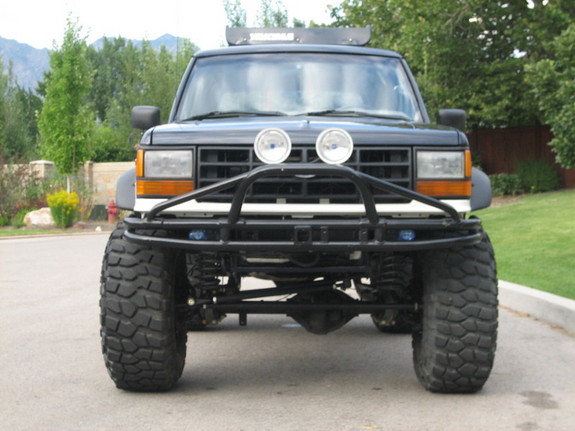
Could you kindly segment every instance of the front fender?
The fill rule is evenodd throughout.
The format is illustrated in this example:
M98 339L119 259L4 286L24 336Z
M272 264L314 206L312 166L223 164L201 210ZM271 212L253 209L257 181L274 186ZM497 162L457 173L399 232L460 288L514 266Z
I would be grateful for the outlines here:
M472 168L472 194L470 202L472 212L473 211L489 207L491 204L492 193L490 180L487 174L476 168Z
M117 182L116 193L116 204L119 209L128 210L133 210L135 205L135 185L136 177L135 168L132 168L125 173L119 178Z

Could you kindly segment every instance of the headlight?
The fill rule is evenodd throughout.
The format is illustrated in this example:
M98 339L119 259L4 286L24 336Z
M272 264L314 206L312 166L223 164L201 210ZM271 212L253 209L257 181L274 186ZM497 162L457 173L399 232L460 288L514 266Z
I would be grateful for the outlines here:
M417 179L464 179L466 171L465 162L465 156L463 151L417 151Z
M469 150L463 151L418 151L416 156L417 160L417 172L416 191L422 194L439 198L470 198L472 189L471 176L472 168L471 157Z
M257 136L254 143L255 152L259 160L267 164L278 164L284 162L288 157L291 151L291 140L285 131L275 128L269 128L261 131Z
M181 151L183 150L167 151L162 150L160 151L146 151L144 159L144 177L149 178L186 178L191 179L193 172L193 162L192 151Z
M323 131L318 137L316 141L316 151L321 160L328 164L341 164L347 161L353 152L353 141L349 133L342 129L336 128L331 128Z
M152 150L146 151L138 149L136 159L136 193L138 197L166 197L179 195L193 191L195 187L193 179L193 152L190 150L162 150L156 151Z

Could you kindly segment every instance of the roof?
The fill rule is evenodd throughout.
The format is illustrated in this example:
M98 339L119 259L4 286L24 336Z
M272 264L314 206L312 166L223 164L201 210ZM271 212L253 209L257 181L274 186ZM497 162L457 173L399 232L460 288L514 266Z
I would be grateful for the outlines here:
M331 45L309 44L260 44L258 45L241 45L197 52L195 55L196 58L224 55L263 53L323 53L344 54L367 55L382 56L399 58L403 57L395 51L357 46Z

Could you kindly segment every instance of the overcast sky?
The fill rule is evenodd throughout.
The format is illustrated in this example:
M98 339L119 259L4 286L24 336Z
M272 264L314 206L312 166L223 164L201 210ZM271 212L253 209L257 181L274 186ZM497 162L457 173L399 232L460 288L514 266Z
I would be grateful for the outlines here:
M222 0L27 0L0 0L0 37L17 40L37 48L52 48L54 43L61 45L67 17L77 18L82 28L82 36L87 36L87 42L91 43L103 36L113 37L120 36L131 39L142 39L153 40L167 33L180 37L187 38L204 50L218 47L225 43L225 27L227 23ZM313 20L318 23L327 23L331 21L327 5L338 5L342 0L283 0L291 19L295 17L306 22ZM260 4L259 0L241 0L248 13L248 24L254 24Z

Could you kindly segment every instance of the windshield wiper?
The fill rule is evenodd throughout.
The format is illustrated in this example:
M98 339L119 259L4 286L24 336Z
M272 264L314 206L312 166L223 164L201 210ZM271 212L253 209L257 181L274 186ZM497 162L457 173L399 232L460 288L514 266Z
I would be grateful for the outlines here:
M329 110L324 110L305 113L300 115L315 116L342 116L365 117L369 117L386 119L408 121L412 119L404 115L384 114L379 114L371 113L366 111L354 110L349 110L327 109Z
M197 115L187 118L182 121L190 121L207 119L216 118L227 118L247 116L284 116L288 114L278 111L251 111L231 110L229 111L213 111L203 114Z

